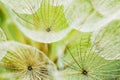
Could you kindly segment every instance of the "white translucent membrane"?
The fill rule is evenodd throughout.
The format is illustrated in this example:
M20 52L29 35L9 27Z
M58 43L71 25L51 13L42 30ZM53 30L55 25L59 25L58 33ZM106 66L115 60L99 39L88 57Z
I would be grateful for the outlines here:
M91 0L91 2L93 6L97 11L106 16L111 16L119 12L120 12L120 0Z
M70 32L72 28L72 24L70 25L68 24L66 19L64 15L63 7L61 6L62 4L62 0L61 2L58 0L59 1L53 0L43 0L41 3L41 5L37 12L33 14L29 15L25 14L20 14L16 12L15 13L17 16L17 18L15 18L15 22L17 23L18 27L26 36L35 41L39 42L48 43L55 42L62 39Z
M50 4L56 6L62 6L64 1L65 0L49 0Z
M120 59L120 21L115 21L113 22L112 22L100 30L97 31L93 33L92 39L92 43L95 50L98 54L106 59L111 60Z
M2 2L10 8L16 12L17 12L21 14L30 14L35 13L40 6L42 0L0 0Z
M6 36L0 27L0 44L5 41L7 40L6 37ZM4 50L3 46L0 45L0 60L3 58L6 53L7 49L5 48Z
M98 13L94 13L88 17L85 22L85 23L80 25L80 26L74 28L83 32L90 32L98 30L106 25L110 22L116 19L120 19L120 17L117 17L118 15L119 14L113 15L110 17L103 17L98 14Z
M116 77L120 76L120 72L119 69L120 69L119 65L120 61L118 60L107 60L100 56L93 50L93 46L92 46L90 41L91 37L91 34L89 33L85 33L86 32L82 33L79 33L79 37L77 38L76 38L69 43L71 44L68 44L64 52L63 61L64 59L64 69L62 69L62 75L64 79L65 80L115 80L116 78Z
M120 15L118 11L116 12L114 11L115 14L111 14L110 16L103 15L93 7L92 1L88 0L65 0L63 3L64 7L65 11L64 9L65 16L69 23L70 25L71 23L75 25L72 27L80 31L85 32L89 32L97 30L107 24L111 21L119 17L120 20L119 14ZM99 1L93 0L97 2L95 3L99 3L101 0ZM98 5L98 7L100 6L101 8L101 5ZM108 0L105 2L109 2ZM113 6L113 8L115 7L117 6ZM106 10L109 11L109 10L110 9ZM115 4L117 4L116 2Z
M1 61L2 65L9 70L13 71L12 72L13 75L14 73L14 78L18 78L18 80L43 80L41 79L46 80L54 80L54 74L52 73L56 72L56 67L52 61L42 52L34 47L23 44L13 41L9 41L2 43L5 45L2 47L6 48L7 46L8 50L7 53Z
M72 28L71 27L61 31L57 32L49 32L49 33L45 31L44 31L30 30L20 25L19 24L18 22L18 26L21 31L27 36L33 40L39 42L48 43L55 42L62 39L70 32Z

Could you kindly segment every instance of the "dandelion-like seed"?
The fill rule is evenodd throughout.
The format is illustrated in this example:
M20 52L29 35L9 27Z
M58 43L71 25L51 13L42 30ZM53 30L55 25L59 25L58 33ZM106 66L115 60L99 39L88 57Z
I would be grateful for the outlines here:
M3 66L8 70L14 74L15 79L24 80L54 80L54 75L51 74L56 71L56 67L54 65L42 52L38 50L33 47L24 45L16 42L8 42L4 43L6 45L4 46L9 46L8 49L8 51L4 58L2 60L2 62L1 60ZM11 46L12 44L12 48Z
M74 45L71 41L71 44L68 45L65 52L65 56L63 58L65 62L64 65L63 75L65 79L66 80L113 80L117 78L118 77L120 77L120 66L119 68L120 61L118 60L107 60L98 55L93 49L93 46L91 46L90 37L91 36L90 33L79 33L80 36L81 37L76 40L72 40L74 41Z
M71 28L67 22L67 20L64 15L64 11L63 2L60 0L30 0L31 1L27 0L24 0L21 2L25 5L22 5L18 7L15 8L19 8L17 9L12 9L12 11L16 20L14 20L18 26L17 26L26 36L35 41L46 43L56 42L56 41L60 40L68 34L71 30ZM13 7L14 5L12 6L12 3L20 2L19 0L10 2L10 1L5 2L5 1L2 0L3 3L8 4L11 6ZM22 13L19 11L18 11L21 6L20 11L22 7L24 7L26 8L21 11L24 13ZM34 8L35 5L35 10Z

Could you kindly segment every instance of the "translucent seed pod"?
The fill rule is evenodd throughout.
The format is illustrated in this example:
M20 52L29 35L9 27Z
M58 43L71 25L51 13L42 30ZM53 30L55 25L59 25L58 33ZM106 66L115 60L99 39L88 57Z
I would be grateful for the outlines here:
M68 21L69 24L73 26L72 27L76 29L77 30L84 32L90 32L95 31L107 24L111 21L117 18L118 18L118 13L115 14L117 15L106 16L102 14L95 9L93 3L92 5L92 0L65 0L64 2L63 0L64 8L64 12L65 16ZM97 2L95 3L99 3L100 1L93 0ZM106 2L106 3L110 1L107 0ZM101 5L97 5L100 6L101 8ZM115 7L114 5L113 8Z
M10 73L14 75L14 79L21 80L54 80L54 76L53 73L56 72L56 67L52 61L48 59L46 55L45 54L34 47L33 47L16 42L10 41L9 41L4 43L2 44L4 44L3 48L7 47L8 49L7 53L1 61L1 65L6 68L6 70L10 71Z
M118 60L107 60L98 55L93 49L93 46L91 45L90 38L89 34L88 34L85 33L81 33L82 37L75 40L69 44L66 48L63 58L64 62L64 69L62 71L62 75L64 78L64 80L113 80L117 78L119 75L120 77L120 70L119 72L120 66L119 68L120 61ZM85 35L86 34L86 37L85 36Z
M106 16L111 16L117 14L115 13L119 13L120 15L120 0L99 0L101 1L97 0L91 0L91 2L93 6L95 9L96 10L102 14Z
M101 56L105 58L106 59L112 60L116 59L120 59L120 21L114 21L110 23L100 30L97 31L93 33L92 39L92 43L96 52Z
M36 12L40 6L42 0L0 0L2 2L6 5L11 9L21 14L32 14Z
M64 15L64 8L62 4L62 1L58 0L42 0L39 7L34 13L30 14L25 13L23 14L20 13L15 10L13 10L14 14L12 14L15 20L14 20L18 26L18 27L26 36L35 41L39 42L48 43L55 42L62 39L71 31L71 27L69 26L72 26L68 24L67 20ZM31 8L31 10L34 10L33 7L32 8L30 4L26 7ZM32 1L28 3L30 3L34 0L30 0ZM24 5L27 5L25 2ZM16 19L15 17L16 15Z

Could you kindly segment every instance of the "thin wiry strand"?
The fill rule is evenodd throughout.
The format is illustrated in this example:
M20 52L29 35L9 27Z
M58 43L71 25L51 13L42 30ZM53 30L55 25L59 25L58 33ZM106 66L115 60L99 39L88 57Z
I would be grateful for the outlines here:
M91 31L91 29L94 29L90 27L90 28L88 27L92 25L89 23L92 23L94 22L94 24L98 23L99 17L95 12L93 9L93 8L90 1L88 0L84 1L86 0L66 0L64 1L64 5L65 11L64 9L65 16L68 21L69 24L73 26L72 27L76 29L81 31L83 28L84 30L82 31ZM92 20L90 19L89 21L89 19L92 15ZM101 17L100 17L101 19L103 18ZM95 18L96 22L94 20ZM94 27L94 25L91 26L93 26ZM94 14L96 15L93 15ZM86 25L87 24L89 25Z
M68 22L72 24L73 23L77 21L75 20L78 20L79 17L80 19L79 21L81 22L84 21L84 17L88 16L90 14L88 14L91 9L91 7L89 3L89 1L79 0L66 0L66 2L65 0L63 4L64 6L64 11L65 15L68 20ZM84 15L82 15L83 13L83 11L87 13L84 13ZM88 7L89 5L89 9ZM79 12L80 14L78 14ZM79 5L79 6L78 7L78 5ZM82 13L80 13L80 12L81 12ZM69 17L68 18L68 16L69 16ZM80 17L81 17L82 18L80 18Z
M74 47L70 45L68 45L67 52L65 53L69 54L69 58L68 55L66 55L65 59L64 57L65 62L67 62L64 69L63 72L65 79L66 80L77 80L75 79L80 80L105 80L114 79L118 77L120 77L120 71L119 64L120 64L119 60L115 60L111 61L112 60L106 60L98 55L93 49L94 47L94 45L91 45L90 41L90 37L89 37L87 42L84 42L85 39L83 37L83 41L81 44L82 38L80 39L81 41ZM84 45L88 47L86 48L87 49L81 48L83 44L85 44L86 43L90 45ZM74 49L77 50L75 53ZM66 58L67 56L68 58ZM83 50L85 51L82 51Z
M71 53L74 52L74 54L73 55L78 55L76 58L76 59L79 59L80 61L84 61L82 57L83 57L82 53L86 53L86 49L87 49L90 43L89 38L90 39L90 36L91 34L83 33L83 34L80 33L79 36L77 37L79 39L75 40L75 43L74 44L70 44L71 47L69 47L69 44L68 47L65 48L68 50L65 52L65 55L66 55L66 59L68 55L68 59L70 59L69 57L71 57L69 54L70 51ZM69 60L67 62L69 61L72 62L72 60L73 60L74 63L74 60L73 59L72 60ZM86 54L84 55L85 56ZM72 52L71 51L72 50ZM73 40L74 41L74 40ZM71 42L70 42L71 43ZM72 54L71 54L72 55ZM73 56L72 57L73 57ZM66 62L66 61L65 61ZM66 66L67 66L67 65Z
M18 78L20 80L26 80L24 79L31 80L38 80L38 76L40 80L49 80L54 79L53 74L52 76L52 71L56 71L56 68L52 62L40 51L33 47L29 46L14 42L6 42L8 43L4 43L8 46L8 51L4 58L3 58L1 62L4 67L12 73L15 74L14 77L16 79ZM14 45L11 47L9 46Z
M110 67L114 67L119 64L119 61L116 61L116 65L114 61L110 61L106 63L104 63L104 61L100 59L97 63L103 63L103 64L99 66L94 68L95 69L100 69L98 70L102 69L102 67L106 66L107 67L108 64L109 66ZM111 72L111 73L107 75L107 76L111 74L112 77L112 72L116 71L114 72L119 72L119 69L112 70L108 70L110 69L108 68L109 69L105 68L107 70L103 71L105 70L101 71L98 72L110 72ZM119 74L115 75L114 73L113 76L120 76ZM106 53L109 53L109 51L106 51ZM92 46L96 45L97 44L93 44ZM108 73L104 73L106 74ZM105 45L105 47L106 47L106 46ZM112 66L112 64L113 64L113 65ZM92 68L92 67L91 66L91 68ZM96 72L97 72L97 71L96 70Z
M119 43L120 39L119 40L120 35L119 34L120 30L119 21L113 21L113 22L109 24L104 28L100 29L102 30L97 31L97 33L95 32L92 38L92 44L94 44L94 48L97 53L103 57L107 59L119 59L120 55L119 53L120 51L119 49L120 45Z
M28 9L24 10L25 12L27 12L27 10L31 9L30 10L33 14L31 14L31 15L33 15L33 19L34 17L37 19L38 19L39 17L38 17L38 14L34 15L35 13L34 7L33 8L31 2L28 2L27 0L24 0L24 5L26 5L26 7ZM24 20L24 21L29 23L33 25L34 25L32 22L27 20L26 18L29 18L26 16L25 17L22 17L19 15L19 13L16 12L14 9L13 11L17 16L20 17L21 19ZM30 15L30 14L26 14L26 15ZM36 23L38 23L38 21L36 20L37 22ZM38 7L38 10L40 6ZM41 4L41 3L38 3ZM26 18L25 17L26 17Z
M105 0L104 3L100 5L99 6L95 4L100 4L98 3L103 1L103 0L102 1L90 0L65 0L63 4L64 4L65 11L64 11L66 19L67 19L69 24L73 26L72 27L80 31L85 32L92 32L97 30L104 26L115 19L119 19L120 12L119 9L120 8L119 3L120 1L119 0L115 1L114 0L106 1ZM110 15L108 17L108 15L104 15L101 13L102 11L101 12L96 9L96 5L99 9L99 7L102 8L100 7L104 8L108 8L109 9L106 9L103 13L106 11L109 15L109 10L110 11ZM112 8L110 8L110 6L109 6L110 5L113 5L112 6ZM105 7L103 4L104 4L106 5ZM114 13L116 14L112 14L112 12ZM109 4L109 5L108 5L107 4L106 6L107 3Z
M51 30L47 31L48 28L54 31L58 30L57 31L62 29L66 26L67 27L69 26L65 23L67 23L64 17L64 14L62 8L62 2L58 2L60 3L56 2L56 5L59 4L59 5L60 6L54 6L54 0L42 0L41 3L41 5L39 9L41 10L39 10L35 13L31 15L22 15L15 12L18 16L26 22L26 21L30 23L37 29L39 29L44 30L48 32ZM31 8L30 5L31 4L26 2L26 5L28 5L28 9L30 7L31 11L33 11L32 6ZM32 17L29 19L28 21L28 17ZM64 20L64 24L63 22ZM61 3L61 6L60 4ZM59 26L60 25L62 26Z
M42 0L21 0L23 1L19 0L5 0L7 1L1 0L1 2L2 2L6 5L11 9L20 14L32 14L36 12L40 5L41 1ZM31 9L32 7L32 11ZM18 5L18 3L19 3L19 4Z
M66 70L65 73L68 77L69 76L75 77L73 76L75 75L79 75L77 76L83 75L87 77L88 77L88 79L93 77L90 77L93 76L96 77L92 79L95 80L99 78L102 80L105 80L109 78L110 77L116 77L120 76L119 73L120 73L120 69L115 66L119 66L115 63L120 63L116 61L117 62L113 61L106 61L102 58L99 59L98 55L96 53L93 55L89 53L88 56L84 56L83 58L85 61L80 62L79 60L78 57L76 60L79 61L79 63L77 61L77 64L75 60L74 63L75 64L72 63L71 65L67 64L70 65L68 66L69 68L67 68L66 67L67 72ZM76 70L76 68L72 68L72 69L73 70L69 72L69 69L71 70L71 68L69 67L70 66L76 66L74 67L78 66ZM91 59L88 58L89 56L94 56L94 59L91 57ZM88 72L86 74L82 72L84 70ZM77 65L76 64L82 65L82 68ZM77 80L81 79L79 80L82 80L81 77ZM72 78L69 80L74 80ZM102 77L105 76L105 78ZM72 75L73 73L74 75ZM90 76L88 75L92 75Z
M120 1L118 0L99 0L101 1L95 0L91 0L93 6L97 11L106 16L109 16L114 15L119 12L120 5Z
M61 11L62 11L61 7L58 7L57 11L56 9L55 11L55 6L52 4L54 4L54 0L53 1L53 2L52 1L53 0L47 0L42 2L45 2L42 4L45 4L41 7L43 7L43 11L40 12L44 14L43 15L42 17L45 21L48 20L48 23L46 23L46 27L49 27L47 28L51 27L51 30L53 27L53 30L56 30L54 28L57 28L55 27L56 25L55 26L56 22L59 23L60 23L61 17L64 17L60 14L62 14ZM64 24L63 22L63 25L62 23L60 27L65 25ZM53 3L51 3L50 5L50 1L51 2ZM59 2L55 3L58 4L58 3ZM45 7L46 5L47 7L47 8ZM56 10L56 14L55 12ZM47 6L47 5L48 5L49 6ZM53 7L50 7L51 6ZM57 7L57 6L56 5L56 7ZM44 10L44 8L45 8L45 9ZM51 10L53 11L50 11ZM45 15L46 15L46 16L45 17ZM47 19L47 17L48 17L48 18ZM45 22L44 21L44 23L45 23ZM59 25L59 24L58 23L58 25Z
M20 14L14 11L14 14L15 12L17 18L16 22L18 26L19 29L27 36L33 40L40 42L49 43L57 41L61 39L67 35L68 33L69 32L70 32L72 28L68 23L66 17L65 19L64 10L63 3L62 1L48 0L42 0L39 8L35 13L31 14ZM31 4L26 2L26 5L30 6ZM31 6L30 8L32 8ZM32 9L31 10L32 12Z
M82 55L82 53L85 53L87 48L88 48L89 45L89 41L87 39L90 38L90 35L89 36L83 35L80 34L80 39L78 38L78 42L76 41L77 43L75 45L74 44L72 45L73 47L72 48L70 47L70 50L69 47L66 48L68 52L67 51L65 55L67 54L71 54L71 57L70 58L68 57L69 59L72 58L72 59L67 61L65 60L65 62L68 62L69 61L69 64L64 67L68 67L69 65L72 65L74 62L77 62L76 59L78 60L79 59L79 62L83 63L85 61L85 58L82 58L83 56L86 56L86 54ZM78 63L76 63L78 65L78 67L82 67L83 66L78 64ZM74 58L74 55L78 55L76 58ZM71 50L74 50L71 52ZM83 36L82 38L81 36ZM72 54L74 52L74 54ZM82 43L84 43L82 44ZM78 45L78 44L80 44ZM85 49L85 50L84 50ZM67 56L68 56L68 55Z

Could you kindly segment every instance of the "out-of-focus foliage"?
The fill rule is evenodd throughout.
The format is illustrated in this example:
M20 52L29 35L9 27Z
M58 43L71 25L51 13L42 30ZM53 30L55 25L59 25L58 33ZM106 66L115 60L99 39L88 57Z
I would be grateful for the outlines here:
M7 40L6 37L6 36L3 31L4 30L0 29L0 43L2 43ZM5 48L2 47L4 46L0 46L0 60L3 58L7 51L7 49Z

